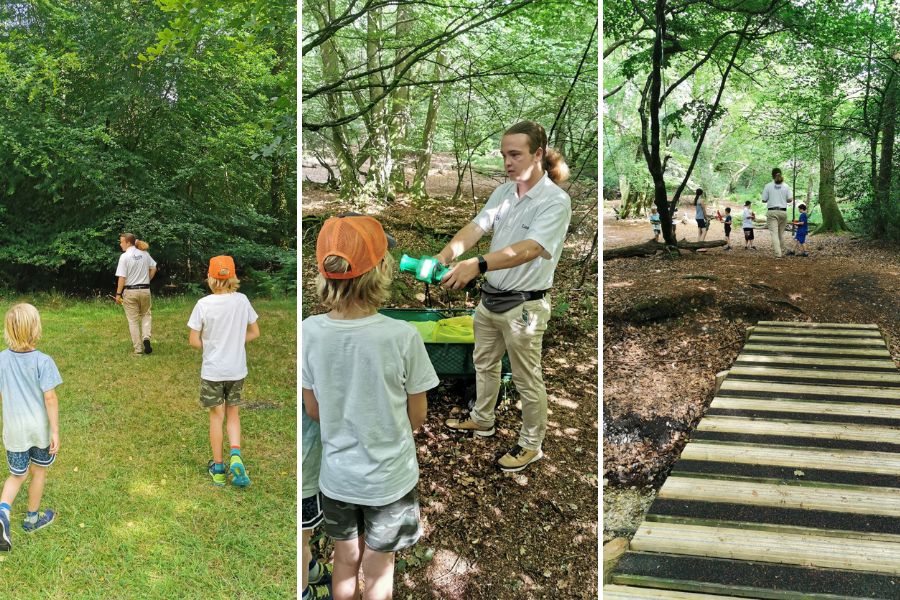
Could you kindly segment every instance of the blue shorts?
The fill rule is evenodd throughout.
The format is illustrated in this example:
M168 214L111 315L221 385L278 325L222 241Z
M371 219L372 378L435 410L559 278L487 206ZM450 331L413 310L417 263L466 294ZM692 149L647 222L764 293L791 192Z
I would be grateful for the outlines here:
M50 467L56 459L56 455L50 455L49 447L42 449L35 447L30 448L28 451L18 452L6 452L9 471L16 476L21 476L26 474L28 470L30 462L42 467Z
M804 244L807 236L807 232L805 231L802 232L798 230L795 235L796 239L800 244Z

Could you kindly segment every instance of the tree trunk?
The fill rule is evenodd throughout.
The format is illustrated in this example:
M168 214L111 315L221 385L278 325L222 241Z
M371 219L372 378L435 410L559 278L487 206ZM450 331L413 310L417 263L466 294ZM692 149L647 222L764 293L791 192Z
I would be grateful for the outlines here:
M608 249L603 250L603 261L610 260L610 259L653 255L662 250L666 250L670 245L650 240L641 244L627 246ZM710 248L721 247L726 245L726 240L718 240L698 242L690 242L683 240L674 245L679 249L684 249L693 251Z
M394 190L403 190L407 188L406 175L406 158L408 153L405 149L407 133L411 119L410 100L410 87L401 85L395 89L392 95L390 140L394 161L393 168L390 176ZM412 17L409 5L401 3L397 8L395 31L397 40L406 40L412 24ZM406 62L397 65L396 70L401 71L408 66ZM401 47L396 50L397 55L406 51L406 47ZM407 74L400 83L406 83L411 82Z
M368 127L369 151L368 155L369 163L366 179L365 193L380 203L394 199L390 176L393 166L388 118L387 102L383 99L376 103L371 113L371 122ZM382 49L380 39L382 31L380 9L367 11L367 42L366 46L367 68L372 72L369 76L369 99L371 103L382 95L383 85L382 75L374 70L379 68Z
M898 87L897 82L897 77L892 71L888 79L884 100L881 137L882 141L879 170L876 193L876 212L873 233L874 237L878 239L883 238L887 232L886 221L891 200L890 194L891 190L893 152L896 120Z
M411 191L413 195L423 197L427 195L426 188L426 183L431 161L441 94L443 86L435 83L431 90L424 128L421 149L416 161L416 172ZM443 51L439 51L436 58L434 73L434 78L437 82L442 78L446 64L446 56Z
M815 232L831 231L838 232L846 230L846 225L836 201L834 188L835 182L834 144L832 127L834 107L833 96L835 83L830 73L824 73L820 80L820 98L823 103L820 112L819 156L820 166L819 189L819 203L822 214L822 222Z

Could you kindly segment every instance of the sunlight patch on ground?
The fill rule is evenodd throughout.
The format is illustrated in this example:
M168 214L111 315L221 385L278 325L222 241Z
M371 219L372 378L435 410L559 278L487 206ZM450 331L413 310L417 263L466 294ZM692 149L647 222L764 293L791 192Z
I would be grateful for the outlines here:
M432 587L432 592L440 592L439 597L451 600L462 600L468 597L467 593L468 583L470 579L478 574L480 570L477 563L462 556L448 549L440 549L435 552L434 558L428 567L426 576Z
M549 402L563 407L572 410L577 410L579 406L577 402L554 395L550 395L548 398Z

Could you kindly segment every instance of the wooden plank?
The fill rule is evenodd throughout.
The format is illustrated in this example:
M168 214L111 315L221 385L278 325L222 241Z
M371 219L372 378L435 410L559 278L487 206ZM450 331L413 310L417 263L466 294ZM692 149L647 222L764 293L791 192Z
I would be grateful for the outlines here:
M776 326L801 327L810 329L829 328L864 329L878 329L878 325L874 324L831 323L790 322L782 321L759 321L757 326Z
M780 446L764 446L693 441L686 445L681 455L682 459L786 466L801 469L805 466L811 468L840 471L863 472L886 475L895 475L900 479L900 457L897 453L786 447Z
M816 414L827 414L844 415L852 417L877 417L887 419L900 419L900 406L868 404L835 403L797 400L790 400L716 397L711 404L711 408L789 412Z
M812 534L793 534L752 531L722 527L711 527L662 523L643 522L630 545L635 551L659 552L798 565L824 568L869 571L891 575L900 575L900 545L878 541L842 539L838 544L834 538Z
M610 600L733 600L735 596L725 596L670 590L616 585L607 585L603 587L603 598Z
M893 399L900 400L900 389L884 389L862 388L850 386L826 386L799 384L784 384L727 379L722 385L720 391L754 391L771 393L773 396L782 393L814 394L837 396L876 398Z
M842 356L846 355L857 356L869 356L887 359L891 359L891 355L885 346L880 347L863 347L850 349L815 347L789 346L780 345L769 341L764 341L760 340L749 341L744 347L744 352L764 351L773 352L777 352L789 355L800 352L812 354L818 354Z
M814 369L803 371L781 368L774 366L733 366L730 371L730 375L740 375L766 377L799 377L815 379L845 381L850 383L863 382L867 385L873 385L877 386L885 382L900 383L900 372L866 372L844 371L836 368L832 370Z
M879 358L865 359L853 359L826 357L816 358L804 357L803 360L790 360L785 357L769 355L754 354L751 352L747 352L745 347L745 353L740 354L736 360L739 361L766 364L807 363L811 366L820 367L840 366L843 367L866 367L897 370L897 367L893 361Z
M776 327L756 326L752 332L752 335L776 333L781 334L797 334L806 336L813 335L817 337L846 337L873 338L882 339L881 333L877 330L856 330L837 328L817 328L812 331L808 328Z
M853 440L894 444L900 444L900 428L842 423L818 423L814 421L798 421L778 419L759 419L730 416L707 416L701 420L697 430L702 431L714 431L740 433L754 435L769 435L818 438L841 440Z
M777 343L819 347L833 346L862 347L879 347L884 348L885 344L882 338L859 338L837 339L802 336L759 336L752 334L747 342L752 343Z
M844 513L880 515L900 517L900 488L853 486L831 487L826 484L813 484L807 485L797 482L787 485L780 482L774 483L729 479L711 479L696 477L670 476L663 485L658 496L663 499L679 499L683 500L702 499L708 502L722 502L758 506L767 506L813 510L834 511Z

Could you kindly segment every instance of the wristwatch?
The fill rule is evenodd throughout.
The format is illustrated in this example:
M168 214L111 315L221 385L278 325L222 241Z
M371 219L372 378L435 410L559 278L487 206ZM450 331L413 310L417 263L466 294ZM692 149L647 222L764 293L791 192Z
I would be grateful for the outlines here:
M483 274L488 270L488 265L485 259L481 254L477 256L479 268L480 273Z

